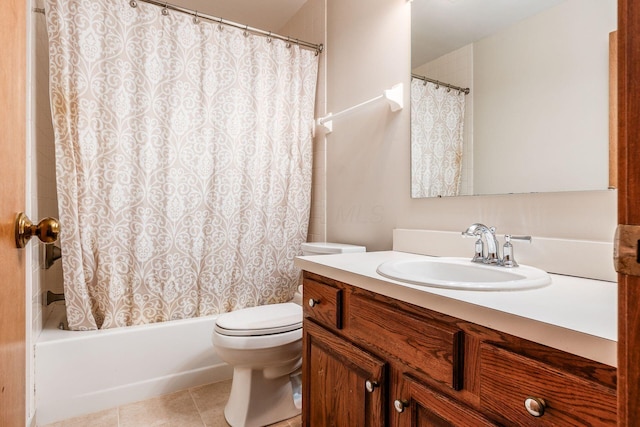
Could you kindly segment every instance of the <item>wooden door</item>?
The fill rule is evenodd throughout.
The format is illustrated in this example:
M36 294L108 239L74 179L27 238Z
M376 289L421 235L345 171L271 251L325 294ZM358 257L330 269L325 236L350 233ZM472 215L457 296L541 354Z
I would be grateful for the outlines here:
M26 417L25 402L26 398L25 313L25 273L24 262L27 252L16 249L14 234L14 219L17 212L24 210L26 138L26 45L27 27L26 22L27 4L22 0L3 0L0 10L0 122L0 272L2 276L0 282L0 427L24 426Z
M640 3L636 0L619 0L618 5L618 167L618 215L619 229L631 226L629 230L639 235L640 225ZM618 426L640 426L640 356L640 273L621 272L619 268L618 285L618 308ZM637 264L640 254L638 239L634 244L636 260L631 259L631 264Z
M304 404L305 412L303 416L304 425L308 427L324 427L385 426L386 418L383 409L387 379L386 378L386 364L381 360L357 347L310 321L305 320L304 327L305 353L303 372L303 399L307 399Z

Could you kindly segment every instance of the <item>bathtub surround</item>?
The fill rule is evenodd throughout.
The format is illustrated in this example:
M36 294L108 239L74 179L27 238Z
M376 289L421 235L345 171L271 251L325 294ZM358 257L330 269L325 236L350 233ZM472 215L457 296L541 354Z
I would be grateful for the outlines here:
M76 0L51 0L45 4L50 43L51 93L56 141L57 174L65 289L69 327L78 330L135 325L214 314L250 306L291 300L299 277L292 260L307 237L312 161L311 133L318 62L315 52L264 37L244 34L242 30L216 25L175 12L162 13L162 8L140 2L135 9L122 1L85 2Z
M123 405L161 395L230 379L233 369L217 357L211 344L211 338L216 316L211 316L123 328L95 331L71 331L58 329L59 324L66 321L64 305L54 304L54 309L35 346L36 368L35 379L37 418L38 425L46 424Z

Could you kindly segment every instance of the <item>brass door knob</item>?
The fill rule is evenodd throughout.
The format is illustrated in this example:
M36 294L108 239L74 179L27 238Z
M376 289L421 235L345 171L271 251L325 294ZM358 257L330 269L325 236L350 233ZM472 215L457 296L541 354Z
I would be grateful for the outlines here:
M21 211L16 217L15 224L15 232L16 248L24 248L32 236L37 236L44 243L52 243L56 241L58 237L60 228L58 220L53 218L48 217L43 219L35 226L28 217Z

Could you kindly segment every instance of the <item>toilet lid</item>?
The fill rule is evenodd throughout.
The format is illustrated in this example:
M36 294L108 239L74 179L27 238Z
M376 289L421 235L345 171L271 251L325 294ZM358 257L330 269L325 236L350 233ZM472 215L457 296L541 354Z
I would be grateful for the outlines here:
M216 320L215 331L220 334L231 336L252 336L267 335L287 332L302 328L302 307L294 303L282 303L259 306L234 311L220 315Z

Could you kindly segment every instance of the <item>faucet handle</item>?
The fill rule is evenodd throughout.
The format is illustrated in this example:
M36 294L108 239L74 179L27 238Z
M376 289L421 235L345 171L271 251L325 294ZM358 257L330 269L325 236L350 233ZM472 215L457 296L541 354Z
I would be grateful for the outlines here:
M471 261L476 262L483 263L485 258L484 251L484 244L480 236L476 241L475 244L475 248L474 255Z
M532 238L531 236L513 236L506 234L505 237L505 242L503 246L503 251L502 266L509 268L517 267L518 265L514 257L513 245L511 244L511 240L520 240L527 241L531 244Z

